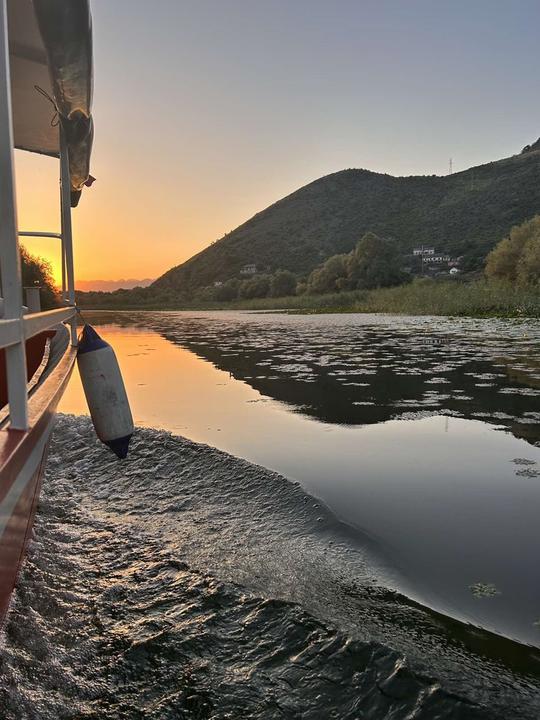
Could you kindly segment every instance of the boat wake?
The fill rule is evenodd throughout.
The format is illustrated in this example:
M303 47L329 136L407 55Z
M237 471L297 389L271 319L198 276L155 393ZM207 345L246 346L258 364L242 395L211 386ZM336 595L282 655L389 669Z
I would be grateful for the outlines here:
M537 718L539 707L535 652L469 628L447 630L446 620L406 600L383 582L388 572L373 560L372 541L339 523L322 504L277 474L211 448L156 430L136 430L129 459L119 464L97 441L87 418L60 416L50 455L34 537L3 635L0 675L0 707L4 718L366 718Z

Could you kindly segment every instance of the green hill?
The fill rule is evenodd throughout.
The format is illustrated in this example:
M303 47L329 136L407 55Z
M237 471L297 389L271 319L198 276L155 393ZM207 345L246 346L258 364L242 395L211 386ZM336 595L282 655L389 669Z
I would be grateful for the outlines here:
M518 155L447 176L423 176L395 177L366 170L349 169L320 178L270 206L189 260L165 273L151 287L173 289L185 293L238 275L244 264L255 263L258 270L272 272L279 268L290 270L299 276L306 274L332 254L349 252L366 231L395 238L404 252L410 252L413 246L425 244L454 255L465 255L468 267L479 266L487 253L512 227L540 212L540 139Z

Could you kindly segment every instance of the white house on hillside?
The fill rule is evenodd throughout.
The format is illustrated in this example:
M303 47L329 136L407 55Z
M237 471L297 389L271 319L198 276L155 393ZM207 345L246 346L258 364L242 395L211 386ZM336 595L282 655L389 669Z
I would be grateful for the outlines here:
M435 263L441 264L444 263L448 263L450 260L450 256L445 254L438 254L427 257L423 257L423 262L428 264Z
M257 268L256 264L246 264L241 268L240 273L242 275L252 275L256 274L257 270Z

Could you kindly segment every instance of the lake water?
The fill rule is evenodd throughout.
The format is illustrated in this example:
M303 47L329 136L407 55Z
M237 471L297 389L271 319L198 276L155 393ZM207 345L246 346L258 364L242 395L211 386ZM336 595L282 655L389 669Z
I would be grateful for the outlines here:
M244 485L226 489L239 503L236 519L207 521L211 531L200 525L196 551L189 543L179 550L192 566L209 568L222 580L232 581L262 595L293 600L309 612L367 642L375 640L404 654L451 692L460 693L492 711L491 717L536 717L539 711L540 577L537 570L540 541L540 322L355 315L310 315L180 312L99 312L85 316L116 349L138 426L161 429L214 447L277 472L307 493L302 500L314 515L315 529L309 531L312 570L294 568L290 559L309 536L290 517L283 526L272 478L266 494L260 488L246 499ZM62 400L60 411L79 415L88 412L77 374ZM126 492L120 503L137 515L142 500ZM456 706L446 714L428 713L425 717L478 717ZM109 509L119 499L110 491L110 477L94 498L106 495ZM84 472L99 485L99 471L89 465ZM181 483L164 494L182 497ZM264 541L269 548L279 562L264 557ZM210 505L215 483L206 490ZM327 582L332 575L336 596ZM251 501L258 510L246 512ZM345 713L334 717L364 717Z
M279 472L320 498L338 518L365 534L381 562L386 581L409 596L441 612L526 643L540 645L540 574L534 571L540 542L540 323L349 315L298 315L235 313L141 313L91 316L118 353L130 394L137 425L160 427L209 444ZM74 414L87 411L78 376L67 392L60 409ZM493 596L480 598L471 587L479 583L493 586Z

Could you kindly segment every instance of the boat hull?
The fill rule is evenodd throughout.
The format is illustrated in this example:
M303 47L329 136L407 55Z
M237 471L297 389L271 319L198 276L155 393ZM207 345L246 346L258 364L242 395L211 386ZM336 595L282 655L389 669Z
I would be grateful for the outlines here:
M31 533L39 497L42 476L44 471L58 403L71 374L76 356L75 348L69 348L58 365L41 387L39 387L29 401L30 427L24 432L7 428L0 430L0 624L4 621Z

